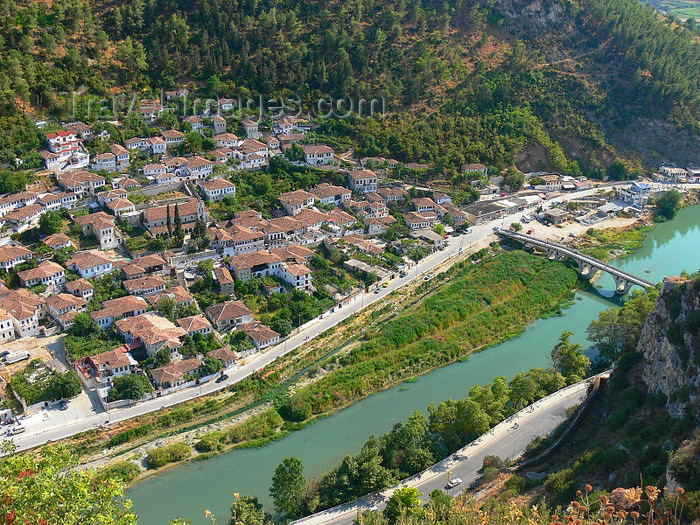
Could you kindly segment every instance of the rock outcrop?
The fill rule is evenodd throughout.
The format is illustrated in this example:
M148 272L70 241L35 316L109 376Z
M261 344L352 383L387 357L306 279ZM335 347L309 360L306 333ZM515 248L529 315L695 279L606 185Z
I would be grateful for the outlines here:
M685 414L686 408L690 408L700 418L700 278L688 279L674 277L664 279L659 297L642 330L637 350L646 359L642 371L642 378L650 393L664 393L667 397L667 410L673 417L680 417Z
M554 29L561 30L572 29L574 11L572 3L565 0L496 0L494 7L497 13L504 17L506 21L506 27L530 34L539 34Z

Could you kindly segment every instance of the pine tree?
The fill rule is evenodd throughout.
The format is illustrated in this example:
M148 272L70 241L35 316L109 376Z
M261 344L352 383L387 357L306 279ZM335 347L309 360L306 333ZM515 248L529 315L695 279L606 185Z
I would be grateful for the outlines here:
M182 229L182 223L179 212L179 208L176 204L175 209L174 220L174 224L175 230L174 230L176 238L181 239L184 237Z

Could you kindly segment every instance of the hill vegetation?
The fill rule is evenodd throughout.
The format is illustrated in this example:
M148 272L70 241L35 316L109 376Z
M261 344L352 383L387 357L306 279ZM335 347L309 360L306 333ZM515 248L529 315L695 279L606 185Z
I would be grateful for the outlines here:
M0 160L8 164L21 157L26 169L41 165L36 152L43 138L27 118L46 113L60 119L86 118L87 98L79 98L76 115L71 115L68 92L79 90L101 98L122 90L147 95L150 89L171 89L184 83L201 96L299 95L308 111L320 96L386 97L391 118L333 120L320 129L319 137L356 145L361 155L388 155L406 162L428 162L454 175L462 162L479 160L497 168L554 168L573 174L586 173L600 177L617 157L635 163L660 155L682 158L696 143L699 120L700 49L695 28L673 24L634 0L560 0L543 5L534 17L522 0L432 2L427 0L356 0L342 3L198 0L159 0L111 1L57 0L49 4L28 0L0 1L0 123L6 131L0 139ZM640 119L652 119L687 137L681 145L668 141L677 151L663 151L654 134L639 146Z

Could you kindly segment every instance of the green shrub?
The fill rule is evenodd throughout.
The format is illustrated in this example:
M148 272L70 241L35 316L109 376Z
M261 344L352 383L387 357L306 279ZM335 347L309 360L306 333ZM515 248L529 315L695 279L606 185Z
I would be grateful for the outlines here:
M564 498L571 494L574 485L573 476L573 469L565 469L560 471L550 474L545 481L545 488L557 498Z
M108 479L116 479L125 484L128 484L135 479L140 474L141 470L137 465L130 461L121 461L114 464L107 466L100 470L95 478L96 483Z
M191 448L187 445L183 443L175 443L173 444L156 448L148 451L147 458L147 468L156 469L160 468L168 463L181 461L188 458L191 454Z
M151 423L150 423L124 431L113 436L108 443L107 447L111 448L122 444L137 438L144 436L155 429L155 425Z
M195 449L200 453L220 451L225 447L225 434L219 431L215 431L204 435L195 445Z
M516 495L521 493L525 487L526 483L525 479L517 475L514 475L506 481L504 485L506 489L514 491Z
M482 480L487 483L492 481L497 477L499 473L499 469L496 468L492 466L491 466L484 469L483 472L482 476Z

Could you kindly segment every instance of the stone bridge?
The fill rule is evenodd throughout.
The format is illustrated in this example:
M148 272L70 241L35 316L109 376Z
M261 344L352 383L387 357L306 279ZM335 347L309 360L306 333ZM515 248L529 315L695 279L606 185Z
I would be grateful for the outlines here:
M538 239L529 235L520 234L509 230L500 229L496 232L503 237L520 242L525 246L537 247L546 252L550 259L557 260L568 258L576 262L582 276L590 278L599 270L606 272L614 278L616 287L615 294L625 295L634 284L645 289L654 286L654 284L635 275L617 268L566 246Z

